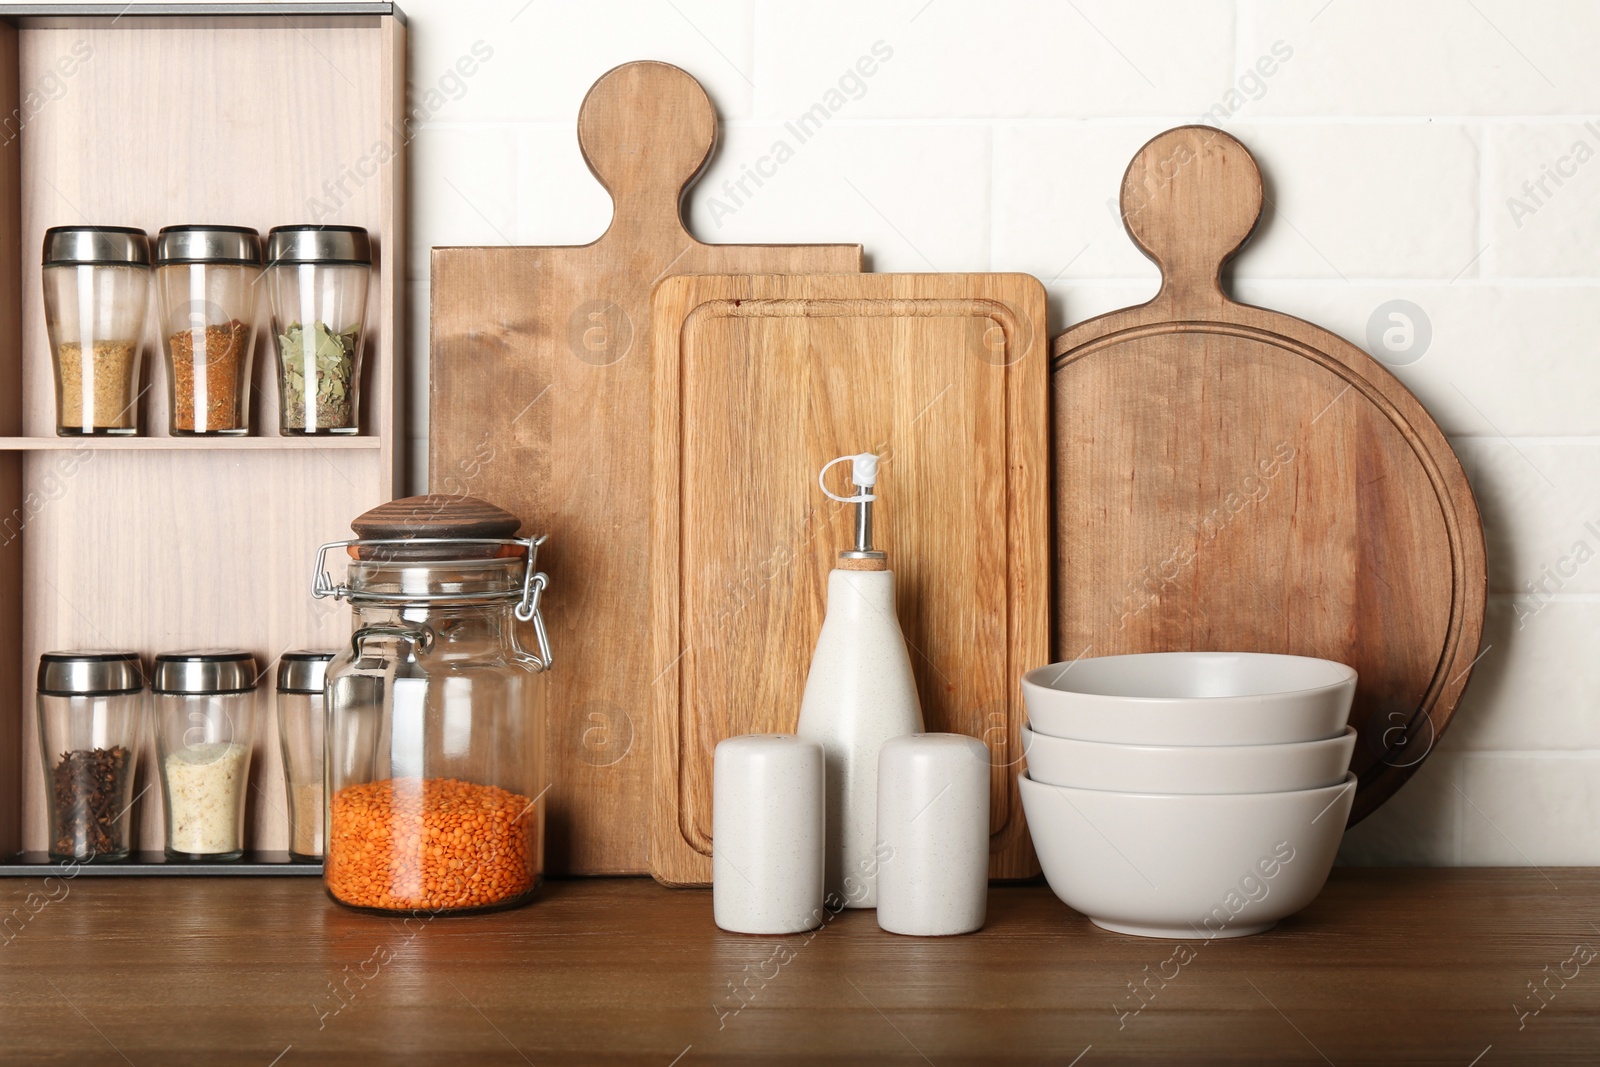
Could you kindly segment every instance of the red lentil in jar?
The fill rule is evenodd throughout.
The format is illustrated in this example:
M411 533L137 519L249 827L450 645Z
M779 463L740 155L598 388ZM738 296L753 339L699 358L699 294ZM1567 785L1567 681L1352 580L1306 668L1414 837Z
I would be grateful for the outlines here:
M521 521L514 515L473 497L429 496L390 501L353 520L354 540L329 543L318 550L312 596L350 600L353 609L351 641L329 662L324 678L327 718L323 761L327 798L323 879L333 901L377 913L461 913L530 902L543 871L545 769L544 744L545 684L552 655L539 604L549 579L535 568L540 537L512 538ZM335 551L350 557L345 581L336 584L326 567ZM539 652L524 649L517 631L526 622Z
M538 881L538 850L534 846L538 809L528 797L500 788L451 779L400 778L350 785L334 793L324 881L335 899L353 906L389 910L453 911L489 907L513 901L532 892Z

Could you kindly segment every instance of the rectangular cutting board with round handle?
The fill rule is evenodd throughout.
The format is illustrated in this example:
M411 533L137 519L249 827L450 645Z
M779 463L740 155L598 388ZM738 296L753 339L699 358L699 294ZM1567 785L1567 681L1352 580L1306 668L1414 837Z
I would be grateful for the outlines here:
M1020 761L1020 674L1049 656L1048 443L1044 289L1031 276L999 274L672 277L659 285L653 305L652 616L655 783L651 819L651 872L669 885L709 883L713 749L725 737L754 732L793 732L837 554L852 543L851 507L825 499L817 483L822 465L840 455L872 451L881 455L874 537L896 575L897 614L908 645L927 729L979 736L991 752L991 875L1011 879L1037 873L1014 781Z
M650 772L649 503L650 292L668 274L704 272L847 272L861 269L860 245L707 245L685 231L679 201L709 157L716 133L716 114L704 91L689 74L662 62L637 62L611 70L591 88L579 112L578 137L585 160L614 199L614 220L598 241L575 247L445 247L432 250L429 483L432 492L479 496L522 517L524 531L550 535L539 559L553 580L543 603L556 663L549 674L544 754L548 786L548 868L552 874L644 874L646 870Z
M1478 656L1486 599L1485 549L1478 510L1460 464L1439 429L1407 389L1367 354L1329 332L1290 316L1234 302L1222 291L1220 268L1247 241L1261 212L1263 187L1255 161L1238 141L1215 128L1192 126L1167 131L1144 146L1129 166L1120 194L1127 232L1162 271L1162 287L1153 301L1080 323L1054 340L1052 370L1055 478L1056 660L1139 652L1197 650L1295 653L1348 663L1360 674L1351 721L1360 733L1351 768L1360 776L1351 822L1371 812L1408 778L1448 724Z

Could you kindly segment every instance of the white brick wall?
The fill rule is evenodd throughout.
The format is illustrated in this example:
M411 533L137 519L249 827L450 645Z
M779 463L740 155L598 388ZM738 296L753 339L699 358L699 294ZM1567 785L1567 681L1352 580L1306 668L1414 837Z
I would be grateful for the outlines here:
M413 485L424 484L427 247L442 243L581 243L603 230L610 206L579 159L572 128L582 94L605 69L632 58L661 58L681 65L705 83L725 120L723 146L690 205L703 240L862 241L874 270L1027 270L1052 291L1053 327L1148 297L1156 274L1128 242L1107 206L1130 155L1152 133L1212 111L1259 156L1275 208L1234 272L1239 297L1309 318L1364 346L1371 311L1394 297L1415 301L1432 320L1433 343L1421 360L1396 370L1451 435L1480 495L1491 549L1491 598L1486 652L1455 724L1414 781L1346 840L1347 862L1546 865L1600 862L1600 344L1600 121L1599 6L1572 0L1161 0L813 0L612 0L574 5L518 0L401 0L411 17L413 83L426 88L480 38L496 51L459 99L445 104L413 147ZM856 97L769 182L731 214L712 210L722 183L767 149L776 127L817 101L878 40L894 50ZM1598 555L1581 567L1571 557L1580 541ZM1579 140L1597 157L1576 162Z

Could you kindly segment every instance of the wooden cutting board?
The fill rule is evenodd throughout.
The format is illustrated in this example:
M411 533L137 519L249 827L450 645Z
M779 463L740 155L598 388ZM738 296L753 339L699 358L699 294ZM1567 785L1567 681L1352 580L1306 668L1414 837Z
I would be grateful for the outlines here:
M821 466L837 456L871 450L882 455L875 537L897 577L897 612L908 643L927 728L980 736L993 753L991 874L1006 879L1037 873L1013 777L1020 758L1020 674L1048 656L1048 452L1045 295L1039 281L1026 275L952 274L783 277L676 277L661 283L654 302L652 593L656 785L651 817L651 871L661 881L685 886L710 882L712 758L717 741L743 732L794 731L809 663L823 617L828 573L851 540L852 509L823 498L816 481Z
M585 160L615 201L613 223L596 242L576 247L435 248L432 253L432 323L429 481L432 492L480 496L522 517L525 529L550 535L539 559L553 580L544 605L556 662L549 679L545 760L549 776L547 869L556 874L643 874L647 869L651 669L648 637L649 297L654 284L668 274L702 272L843 272L860 270L860 246L719 246L700 243L685 230L680 211L682 194L708 160L717 131L714 108L699 83L678 68L655 61L618 66L593 85L579 111L578 138Z
M1219 269L1248 240L1260 213L1263 192L1256 163L1240 142L1213 128L1194 126L1167 131L1139 150L1122 181L1121 204L1127 231L1163 273L1156 299L1076 325L1054 342L1056 659L1151 651L1226 650L1296 653L1349 663L1360 675L1352 721L1361 732L1352 767L1361 777L1351 822L1371 812L1406 780L1446 728L1478 655L1486 600L1485 552L1478 510L1459 462L1423 407L1385 368L1343 339L1297 318L1231 301L1222 289Z

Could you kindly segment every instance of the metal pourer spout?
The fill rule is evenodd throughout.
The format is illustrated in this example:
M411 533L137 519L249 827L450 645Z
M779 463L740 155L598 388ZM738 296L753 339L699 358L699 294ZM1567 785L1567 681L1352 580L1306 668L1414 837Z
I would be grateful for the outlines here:
M873 522L872 507L878 496L872 492L877 480L879 460L877 455L868 453L838 457L826 464L819 475L819 486L829 498L842 503L852 503L856 505L855 548L839 553L841 559L850 560L881 561L886 559L886 553L873 548ZM851 483L858 491L852 496L838 496L826 486L826 474L831 467L847 461L852 465Z

